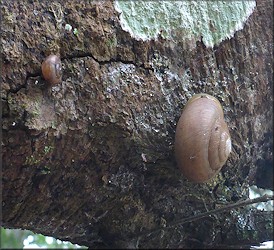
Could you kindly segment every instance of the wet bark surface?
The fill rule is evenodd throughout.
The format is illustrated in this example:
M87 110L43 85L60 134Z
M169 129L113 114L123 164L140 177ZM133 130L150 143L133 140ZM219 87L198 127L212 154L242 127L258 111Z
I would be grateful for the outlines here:
M11 228L22 228L94 248L112 247L135 248L213 248L255 244L271 238L273 228L270 214L246 207L152 233L144 234L182 218L186 218L248 197L248 186L255 184L273 189L271 178L273 142L272 105L273 101L272 54L273 3L269 1L258 1L254 12L240 31L214 48L207 48L199 41L194 44L172 42L160 38L156 41L136 41L126 32L121 29L112 1L70 1L66 3L55 1L30 1L3 1L1 8L2 16L1 35L2 53L1 77L2 117L2 158L3 226ZM174 155L174 138L177 121L186 102L193 94L202 92L213 95L221 101L232 139L232 154L219 175L207 184L192 184L182 176L176 166ZM50 87L41 75L41 63L48 54L60 55L63 67L62 83ZM67 31L64 24L69 24L78 30Z

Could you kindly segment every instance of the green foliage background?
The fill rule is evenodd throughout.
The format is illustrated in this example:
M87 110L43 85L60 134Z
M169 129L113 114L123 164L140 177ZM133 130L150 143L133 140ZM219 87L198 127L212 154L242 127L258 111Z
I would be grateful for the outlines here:
M43 248L50 249L57 249L55 248L62 249L87 249L87 247L83 246L75 245L69 242L66 242L58 240L53 238L52 244L48 244L46 240L46 236L39 234L35 234L32 232L27 230L13 229L6 229L2 227L1 228L1 241L0 248L3 249L20 249L27 248L27 245L24 245L24 240L26 240L30 235L33 236L33 241L29 243L31 244L35 244L40 247Z

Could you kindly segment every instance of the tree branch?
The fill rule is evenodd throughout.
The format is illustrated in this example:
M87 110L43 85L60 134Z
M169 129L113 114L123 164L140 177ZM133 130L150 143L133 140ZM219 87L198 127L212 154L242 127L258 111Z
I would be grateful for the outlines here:
M151 230L141 234L133 238L139 238L143 236L149 235L149 234L158 232L164 229L170 228L179 225L198 220L205 217L215 214L220 213L241 207L246 206L257 203L271 201L269 200L274 200L274 196L272 195L263 195L263 196L256 198L252 199L248 199L231 204L229 204L223 207L205 212L200 214L196 215L190 217L177 220L173 222L166 226L161 227L155 230Z

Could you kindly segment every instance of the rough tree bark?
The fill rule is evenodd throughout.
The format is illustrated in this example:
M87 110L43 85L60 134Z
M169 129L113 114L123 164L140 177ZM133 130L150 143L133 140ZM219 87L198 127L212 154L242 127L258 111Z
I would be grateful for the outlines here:
M2 172L3 213L2 226L10 228L22 228L94 248L107 247L140 248L189 248L246 247L272 238L272 215L246 206L169 227L178 220L186 218L248 198L248 187L253 184L272 189L272 104L272 43L273 2L269 0L257 1L257 5L241 30L212 48L205 46L202 40L177 42L162 38L144 41L135 39L121 27L118 13L112 1L13 1L3 0L1 8L2 17L1 24L2 138ZM219 175L208 183L202 184L191 183L182 176L176 166L173 144L176 125L186 101L194 94L202 92L213 94L222 103L232 139L233 149L231 156ZM63 83L49 88L41 75L41 61L51 53L60 54L63 66Z

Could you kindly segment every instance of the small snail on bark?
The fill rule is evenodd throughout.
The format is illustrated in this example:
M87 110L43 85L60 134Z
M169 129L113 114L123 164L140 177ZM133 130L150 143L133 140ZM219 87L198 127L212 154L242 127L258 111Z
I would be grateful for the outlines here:
M231 140L227 125L224 119L224 115L222 107L219 101L215 97L205 94L196 94L187 103L183 110L182 114L177 125L175 137L175 155L178 166L185 177L194 182L200 183L208 181L219 172L221 168L225 163L231 151Z
M52 85L56 84L60 82L61 82L62 74L62 66L61 61L59 57L55 55L51 55L47 57L42 64L42 72L43 76L45 79L47 81Z

